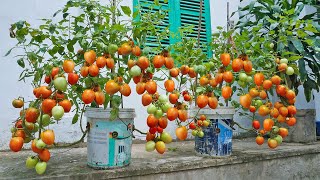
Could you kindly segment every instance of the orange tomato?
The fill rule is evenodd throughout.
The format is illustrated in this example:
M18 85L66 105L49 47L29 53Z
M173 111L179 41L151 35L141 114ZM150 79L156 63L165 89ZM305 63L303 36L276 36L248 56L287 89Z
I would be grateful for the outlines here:
M274 121L273 120L268 118L269 119L265 119L263 122L263 126L265 131L270 131L274 125Z
M139 58L137 62L137 65L143 70L148 68L150 64L150 63L147 57L143 56L139 57Z
M251 104L252 98L249 94L247 94L240 96L240 99L239 100L241 105L245 108L249 108Z
M41 108L43 112L44 113L46 114L51 113L52 108L56 105L56 101L52 99L47 99L43 100L43 101L41 105Z
M151 80L145 83L145 87L146 91L150 94L155 94L157 91L157 85L155 81Z
M25 113L25 120L28 122L36 123L34 122L36 122L38 117L40 113L39 110L32 107L31 107L27 109Z
M264 75L261 73L256 73L254 76L254 81L257 86L261 86L263 84L264 80Z
M90 65L94 63L96 59L96 53L92 50L88 51L84 53L84 58L86 62L90 64Z
M157 56L154 56L153 60L153 64L155 68L160 68L164 65L165 61L164 57L160 55L155 55Z
M274 139L268 139L268 146L272 149L276 148L278 145L277 141Z
M173 80L169 79L165 81L164 84L165 88L167 92L173 92L175 87L175 84Z
M173 93L169 95L169 99L170 103L175 104L177 103L179 98L178 94Z
M141 50L139 46L134 46L132 49L132 54L136 56L140 56L141 54Z
M281 79L278 75L274 75L271 79L272 83L275 85L280 85L281 81Z
M265 90L267 90L271 89L272 85L272 81L270 80L266 80L262 83L264 84L262 85Z
M243 68L246 73L250 73L252 70L252 62L248 60L244 60L246 61L243 61Z
M176 130L176 135L179 140L185 140L187 137L187 128L184 126L180 126L182 127L178 127Z
M101 105L104 104L105 100L105 95L102 91L98 91L94 93L95 95L95 99L94 99L97 104L97 105Z
M207 96L205 95L200 95L197 97L197 101L196 101L199 108L205 108L203 107L207 106L208 102L209 101Z
M40 136L42 141L46 144L48 145L52 145L54 143L55 137L53 130L46 130L42 132Z
M185 65L182 65L180 69L182 74L184 75L188 74L189 70L189 66Z
M122 95L128 97L131 93L131 88L130 87L127 83L123 83L120 87L119 91Z
M89 104L93 102L95 98L95 94L93 90L89 89L86 89L82 94L82 100L85 104Z
M117 84L114 80L110 80L106 83L105 88L105 90L107 94L112 95L116 93L120 90L120 87L118 83Z
M264 100L265 99L267 98L267 94L266 91L262 90L261 90L259 94L259 97Z
M65 100L60 101L58 104L63 107L65 113L66 111L66 113L70 112L72 105L71 101L67 99L63 99Z
M174 61L172 57L165 57L165 64L166 68L171 69L174 67Z
M180 121L185 122L188 118L188 112L185 110L178 110L178 117Z
M222 97L225 99L229 99L232 95L232 88L229 86L226 86L222 87Z
M96 59L96 64L98 68L102 68L106 66L107 62L107 59L105 57L101 56Z
M151 104L152 100L152 95L151 95L147 93L146 93L142 95L142 102L143 106L149 106L147 105Z
M231 58L229 53L224 53L220 55L220 59L222 63L224 66L228 66L230 64Z
M208 78L206 76L202 76L199 80L199 84L202 86L204 86L208 84L209 82Z
M113 69L115 65L114 59L112 58L107 58L106 65L109 69Z
M171 121L175 120L178 116L178 109L174 107L172 107L168 109L167 114L167 118Z
M50 155L51 157L49 150L47 149L45 149L39 153L39 158L41 161L48 162L50 159Z
M65 60L63 63L63 70L67 73L72 73L74 69L75 65L74 61L70 60Z
M177 77L179 75L179 71L181 71L177 68L173 68L171 69L170 70L170 76L175 77Z
M215 97L209 97L208 100L208 106L212 109L216 109L218 105L218 99Z
M282 72L286 71L287 67L288 67L286 63L282 63L278 66L278 70L281 72Z
M283 117L287 117L288 113L288 109L287 108L283 106L284 107L280 107L279 110L280 115L285 116Z
M138 82L136 86L136 92L140 95L144 93L145 91L145 83L143 82Z
M262 145L264 142L264 138L261 136L257 136L256 138L256 142L258 145Z
M9 145L9 146L11 150L11 151L16 152L20 151L22 148L24 141L24 139L20 137L15 137L11 138Z
M283 137L281 138L285 138L288 134L288 129L284 128L279 128L279 135Z
M158 125L158 120L154 115L150 114L147 118L147 124L150 128L155 127Z
M270 109L265 105L261 105L258 110L259 115L264 116L268 115L270 113Z
M243 65L244 63L242 62L244 61L238 58L236 60L235 58L232 62L232 68L234 72L239 72L242 68L243 70Z
M290 117L286 120L286 124L289 126L294 126L296 123L296 118L294 117Z
M233 74L229 71L227 71L223 73L223 77L224 81L228 82L226 83L231 83L233 79Z

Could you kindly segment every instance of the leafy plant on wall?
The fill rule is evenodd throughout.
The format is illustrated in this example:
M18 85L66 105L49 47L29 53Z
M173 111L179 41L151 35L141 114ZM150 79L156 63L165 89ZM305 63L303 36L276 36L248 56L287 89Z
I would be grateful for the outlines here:
M315 0L278 0L274 1L270 0L258 0L250 1L241 0L241 2L248 2L249 4L243 7L239 8L240 19L236 27L238 29L243 33L248 34L248 39L243 42L245 48L253 47L257 44L250 44L259 38L267 41L268 46L259 46L262 48L271 48L274 52L278 52L277 56L288 57L289 62L296 61L296 66L291 66L300 74L291 76L287 79L289 88L294 88L297 92L299 85L303 84L305 96L307 101L310 101L312 97L312 90L316 90L319 91L320 81L320 56L319 52L320 40L319 36L320 32L319 17L316 15L319 14L319 3ZM251 33L251 31L255 32L257 33Z

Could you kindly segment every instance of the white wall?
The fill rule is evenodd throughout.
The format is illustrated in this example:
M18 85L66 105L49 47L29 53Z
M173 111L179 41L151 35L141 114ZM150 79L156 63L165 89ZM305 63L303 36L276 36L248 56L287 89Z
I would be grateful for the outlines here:
M0 81L1 87L0 100L1 104L0 113L0 149L8 149L8 144L11 135L10 130L12 120L13 121L18 117L19 111L11 106L11 100L19 96L23 96L29 99L33 99L32 88L28 82L25 83L17 81L20 73L22 69L17 65L16 60L13 56L15 52L5 58L4 55L13 45L14 47L15 40L10 38L8 28L9 30L11 24L19 20L26 20L35 26L40 24L39 18L50 18L51 15L64 5L67 0L51 1L53 0L31 0L27 1L15 0L10 1L5 1L0 8L0 37L1 41L0 48L0 55L2 64L2 68L0 72ZM57 141L71 142L78 139L81 135L78 124L71 126L71 119L72 115L66 115L63 120L61 120L59 124L54 126ZM136 108L135 126L143 131L147 131L146 119L147 115L146 110L140 103L141 97L136 94L134 86L131 85L132 89L132 95L125 100L125 107ZM215 1L211 0L211 11L212 31L215 31L217 26L226 26L226 1ZM230 13L236 10L240 0L229 0L230 4ZM168 131L174 136L174 125L173 124L166 129ZM121 3L130 6L132 5L132 0L126 0ZM137 138L145 138L142 136L137 136ZM109 0L103 0L104 4ZM237 18L236 14L233 19Z

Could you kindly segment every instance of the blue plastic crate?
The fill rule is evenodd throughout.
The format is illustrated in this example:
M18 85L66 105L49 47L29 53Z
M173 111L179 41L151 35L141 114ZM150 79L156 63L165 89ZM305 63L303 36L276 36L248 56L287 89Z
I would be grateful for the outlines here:
M216 156L226 156L231 155L232 149L232 136L233 132L230 126L231 119L211 119L211 124L208 128L203 128L203 131L205 135L202 138L198 137L195 138L195 149L196 153L203 155Z
M316 121L316 135L319 136L320 136L320 121Z

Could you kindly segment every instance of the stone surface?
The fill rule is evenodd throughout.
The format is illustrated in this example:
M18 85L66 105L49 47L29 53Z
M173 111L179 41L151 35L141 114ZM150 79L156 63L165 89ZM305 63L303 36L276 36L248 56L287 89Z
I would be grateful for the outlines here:
M60 149L55 149L51 151L52 156L45 175L39 176L33 170L29 170L24 167L25 159L33 153L29 151L23 151L18 153L6 152L0 152L0 179L102 179L108 179L112 178L119 179L193 179L320 179L320 142L316 142L312 144L306 145L295 143L284 143L275 150L270 150L267 145L257 146L252 138L241 140L233 140L233 155L222 158L213 158L196 156L194 150L194 141L179 142L171 143L169 147L171 150L162 155L155 152L149 153L144 151L144 144L134 144L132 152L132 161L130 165L123 168L107 170L94 170L86 166L86 148Z
M313 109L298 109L297 112L296 116L297 122L294 127L288 127L290 133L288 137L284 139L287 142L308 143L314 142L316 141L316 137L315 110Z

